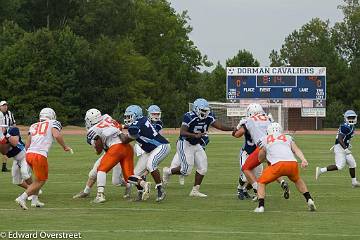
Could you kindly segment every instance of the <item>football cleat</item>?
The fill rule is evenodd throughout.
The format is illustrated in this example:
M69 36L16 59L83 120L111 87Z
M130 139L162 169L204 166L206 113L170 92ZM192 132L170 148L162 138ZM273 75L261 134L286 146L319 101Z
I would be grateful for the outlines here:
M263 213L264 211L264 207L262 206L260 207L258 207L254 209L254 212L257 213Z
M39 200L33 203L31 203L31 207L34 207L41 208L45 206L45 204L41 202Z
M237 193L238 199L243 200L245 200L246 196L245 197L245 193L243 189L237 189L238 191L238 195Z
M142 193L142 199L143 201L147 200L150 196L150 192L151 184L148 182L146 182L144 188L143 192Z
M355 188L360 187L360 183L358 182L354 182L356 183L352 183L352 188Z
M282 188L284 192L283 191L283 196L285 199L289 199L290 195L290 192L288 183L284 181L284 182L281 183L281 188Z
M160 202L165 199L166 194L164 190L161 186L158 186L157 191L157 195L156 202Z
M28 201L31 201L33 197L33 195L29 196L27 198ZM40 188L38 196L39 195L41 195L43 193L41 189Z
M28 208L27 208L25 200L24 200L20 197L19 197L15 199L15 202L24 210L28 210Z
M131 184L127 184L125 188L125 191L123 197L125 199L129 199L131 196Z
M189 195L191 197L201 197L202 198L207 197L207 195L202 193L195 189L192 189L192 190Z
M82 191L78 193L73 196L73 199L84 198L86 198L90 196L90 193L86 193Z
M320 167L316 167L316 168L315 180L319 180L318 179L321 174Z
M104 203L106 201L104 193L97 193L97 194L96 198L91 202L95 203Z
M163 170L163 180L162 182L165 187L168 183L170 178L170 174L168 174L169 169L168 167L164 167Z
M307 203L308 207L310 211L316 211L316 207L314 201L311 199L309 199Z
M179 175L179 183L180 185L184 185L185 183L185 176L181 175Z

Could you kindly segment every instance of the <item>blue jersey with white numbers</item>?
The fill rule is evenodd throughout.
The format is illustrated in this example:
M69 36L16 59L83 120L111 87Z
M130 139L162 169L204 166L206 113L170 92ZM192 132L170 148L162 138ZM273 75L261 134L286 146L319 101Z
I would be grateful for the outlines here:
M149 120L150 122L158 133L159 132L162 130L163 126L163 122L161 120L157 121L153 121Z
M158 133L154 127L146 117L143 117L135 121L129 126L128 130L130 137L134 138L142 149L146 152L148 153L152 151L157 147L160 145L169 143L163 136Z
M214 115L211 111L208 116L208 117L204 119L200 119L196 114L196 113L192 111L193 112L188 112L184 115L182 125L184 125L188 127L188 131L191 133L204 133L208 132L209 126L215 122L216 120ZM194 145L199 144L203 145L204 144L204 140L207 142L209 141L208 138L198 138L188 137L180 135L179 139L182 140L187 140L190 144ZM204 145L206 146L207 143Z
M341 124L338 130L338 133L336 137L335 144L339 144L339 140L337 140L341 137L343 137L343 142L344 142L346 147L349 147L350 142L352 137L354 136L355 130L354 125L351 125L345 122ZM342 135L344 136L339 136Z
M10 158L15 156L23 150L25 149L25 145L22 141L19 129L16 127L11 127L7 129L5 135L16 136L20 137L19 138L19 143L14 147L10 145L10 149L7 153L6 156Z

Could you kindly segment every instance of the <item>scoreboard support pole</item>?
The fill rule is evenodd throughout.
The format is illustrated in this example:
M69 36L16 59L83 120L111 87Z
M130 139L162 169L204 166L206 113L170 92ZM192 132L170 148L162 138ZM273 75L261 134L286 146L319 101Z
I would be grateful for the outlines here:
M280 103L278 106L278 123L282 126L283 126L281 114L282 114L282 107Z

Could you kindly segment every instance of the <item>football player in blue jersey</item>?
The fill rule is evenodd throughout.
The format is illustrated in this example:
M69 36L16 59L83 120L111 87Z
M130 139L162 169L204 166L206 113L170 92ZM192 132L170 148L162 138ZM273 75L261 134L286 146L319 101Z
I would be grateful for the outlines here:
M245 119L241 119L237 127L237 130L232 133L233 136L237 138L244 136L244 143L240 150L239 158L240 162L240 173L238 181L239 183L237 188L238 194L238 198L241 200L247 199L251 197L247 191L248 189L252 188L250 183L249 185L245 175L242 171L242 169L241 169L245 162L247 158L251 153L255 151L256 147L256 145L253 141L249 132L247 131L243 131L245 132L237 131L242 128L243 128L246 120ZM258 165L253 171L257 178L261 175L263 169L263 165Z
M147 117L143 116L142 110L139 106L135 105L131 105L125 110L124 119L125 124L128 125L128 135L121 134L121 140L126 143L136 140L136 141L145 153L141 155L135 167L134 172L136 176L143 176L146 171L150 172L156 184L157 194L156 202L159 202L163 200L166 195L164 190L162 184L160 173L158 169L159 164L163 161L170 152L170 145L168 141L156 130ZM139 189L139 196L141 192L141 189Z
M200 192L199 189L203 179L207 171L207 156L202 146L202 138L207 135L210 126L223 131L231 131L234 129L224 125L215 119L213 112L211 112L209 104L205 99L199 98L194 101L192 111L188 112L184 114L183 121L180 130L180 136L177 142L177 153L179 156L180 161L178 167L172 168L164 167L163 172L163 184L167 183L171 175L189 175L191 172L194 165L196 166L195 180L193 188L189 195L196 197L207 197L207 195Z
M330 165L326 167L316 167L316 175L315 177L317 181L320 175L329 171L342 170L345 166L346 163L349 167L349 171L352 181L352 187L360 187L360 183L357 180L355 174L356 162L351 152L351 146L350 142L355 132L355 127L354 127L357 122L357 114L352 110L347 110L344 114L344 122L339 126L338 133L336 137L335 144L332 148L334 152L335 156L335 165Z
M5 141L2 142L1 153L9 158L13 158L13 164L11 172L12 172L12 180L13 184L17 185L25 189L32 183L31 172L26 160L25 154L26 156L25 144L23 143L19 129L16 127L8 127L2 128L2 132ZM36 201L37 197L30 196L28 200L34 199L31 206L38 207L38 202ZM40 195L42 192L40 189Z

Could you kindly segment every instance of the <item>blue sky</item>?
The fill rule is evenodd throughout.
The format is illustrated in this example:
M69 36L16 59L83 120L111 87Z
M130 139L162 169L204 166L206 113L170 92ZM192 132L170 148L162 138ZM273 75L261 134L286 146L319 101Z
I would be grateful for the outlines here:
M268 57L272 49L279 50L284 41L285 37L315 17L325 20L330 20L331 25L343 19L343 13L336 7L344 2L341 0L169 0L173 8L179 13L187 9L190 19L189 23L193 27L193 31L189 36L202 53L208 55L209 60L215 63L219 60L223 65L226 59L234 56L241 49L248 49L259 61L262 66L267 66L270 64Z

